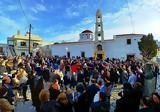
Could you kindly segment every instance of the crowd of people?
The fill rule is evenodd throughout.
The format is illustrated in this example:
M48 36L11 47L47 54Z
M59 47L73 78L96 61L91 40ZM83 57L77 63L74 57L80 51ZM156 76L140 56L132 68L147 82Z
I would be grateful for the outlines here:
M122 91L117 94L121 97L116 102L115 112L160 112L160 95L154 91L150 96L143 95L144 81L144 63L139 61L133 60L128 60L124 61L117 59L95 60L92 58L88 58L75 57L71 58L63 57L41 57L37 52L37 55L33 57L24 57L20 56L14 57L0 57L0 73L3 74L2 83L0 87L0 110L3 112L13 112L16 104L17 98L17 94L15 94L15 90L22 94L24 101L28 101L27 94L28 88L31 92L31 96L32 104L35 108L37 112L110 112L110 98L112 93L112 89L118 84L122 84L123 86ZM152 71L155 78L159 74L159 70L158 66L154 66Z

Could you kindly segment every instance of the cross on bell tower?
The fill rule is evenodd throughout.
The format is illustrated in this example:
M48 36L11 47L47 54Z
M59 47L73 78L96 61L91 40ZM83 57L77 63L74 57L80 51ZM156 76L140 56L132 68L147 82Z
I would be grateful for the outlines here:
M103 25L102 16L101 11L98 9L96 13L96 17L95 30L95 42L97 43L102 42L103 44L104 38Z

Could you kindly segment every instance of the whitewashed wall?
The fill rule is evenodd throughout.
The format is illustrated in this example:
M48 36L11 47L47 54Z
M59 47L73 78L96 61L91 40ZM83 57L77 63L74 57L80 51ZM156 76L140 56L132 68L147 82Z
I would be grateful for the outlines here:
M140 52L138 47L138 43L142 37L144 35L136 35L132 34L134 35L124 35L114 36L114 39L110 40L105 40L103 44L103 48L105 52L105 57L109 58L113 58L126 59L127 57L127 55L135 55L136 58L141 58ZM73 56L81 56L81 52L84 51L86 57L93 57L94 51L94 42L81 42L83 43L79 43L61 44L56 44L51 46L52 51L52 55L56 55L61 56L67 55L67 52L70 52L70 55ZM127 45L127 39L131 39L131 44L129 45Z
M136 58L141 58L140 52L138 47L138 43L142 37L142 35L130 35L126 36L114 36L114 39L113 40L105 41L104 48L106 56L107 57L111 58L115 58L126 59L128 54L134 54ZM127 39L131 39L131 44L129 45L127 45Z
M94 52L94 46L93 42L89 43L83 43L69 44L58 44L52 45L52 55L64 56L65 54L67 57L67 52L71 52L70 53L71 58L73 56L81 56L81 52L85 52L85 56L88 57L92 57Z

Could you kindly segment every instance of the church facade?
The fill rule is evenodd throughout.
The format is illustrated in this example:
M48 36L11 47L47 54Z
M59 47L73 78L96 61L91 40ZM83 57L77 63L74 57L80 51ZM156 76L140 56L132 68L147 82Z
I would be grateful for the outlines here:
M80 33L79 37L79 41L75 42L70 42L54 43L54 44L50 46L52 51L52 55L56 56L61 56L74 57L78 56L83 57L93 57L97 59L113 58L126 59L129 57L142 58L141 54L138 47L138 43L143 36L143 34L127 34L115 35L114 34L113 39L108 40L104 40L104 36L103 25L102 15L100 10L97 10L96 14L95 33L89 30L86 30Z

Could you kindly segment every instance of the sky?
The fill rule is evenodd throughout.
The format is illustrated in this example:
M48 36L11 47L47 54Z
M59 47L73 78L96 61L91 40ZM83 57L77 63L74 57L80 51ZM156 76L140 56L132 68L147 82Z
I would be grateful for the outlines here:
M29 28L29 24L32 24L32 33L40 36L46 41L54 42L71 41L79 41L79 34L84 30L88 29L94 32L95 30L95 16L97 9L100 9L102 13L103 19L104 35L105 39L112 39L114 35L130 33L137 33L144 34L153 33L155 39L160 40L160 0L0 0L0 43L7 43L7 37L11 37L12 35L16 34L17 30L20 30L21 34L25 35Z

